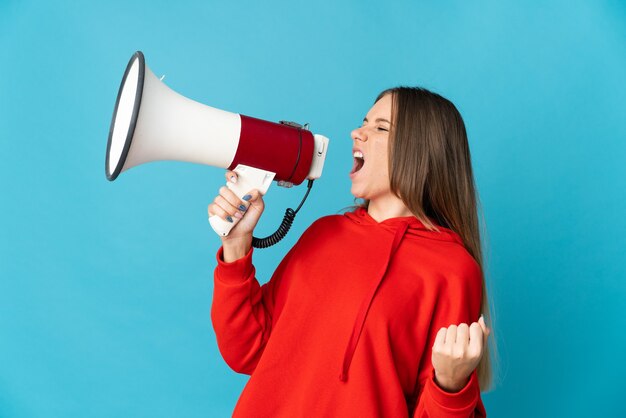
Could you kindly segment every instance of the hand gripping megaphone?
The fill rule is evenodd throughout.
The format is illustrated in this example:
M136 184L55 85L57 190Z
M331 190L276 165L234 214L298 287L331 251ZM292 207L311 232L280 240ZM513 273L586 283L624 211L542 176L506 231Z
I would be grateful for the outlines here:
M264 195L273 180L286 187L301 184L305 179L309 180L306 197L313 181L321 176L328 146L328 138L311 132L305 127L289 122L274 123L214 108L191 100L170 89L146 66L143 52L137 51L129 61L120 86L110 127L107 146L105 168L107 180L114 181L121 172L144 163L162 160L172 160L203 164L236 171L238 175L237 184L228 182L227 186L241 198L250 190L257 189ZM221 236L227 236L237 220L227 222L216 216L210 216L209 221L214 230ZM285 235L297 211L289 209L277 234ZM257 246L268 246L275 242L256 242Z

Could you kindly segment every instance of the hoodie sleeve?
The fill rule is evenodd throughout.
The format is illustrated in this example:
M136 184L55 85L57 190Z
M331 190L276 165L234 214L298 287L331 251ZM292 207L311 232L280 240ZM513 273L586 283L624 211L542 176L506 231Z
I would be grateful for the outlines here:
M452 393L446 392L437 385L434 380L434 370L432 370L423 387L414 416L414 418L462 418L479 418L486 417L486 412L480 396L480 392L476 370L471 374L470 379L466 386L458 392Z
M252 263L253 248L241 259L228 263L223 260L223 246L217 251L217 265L214 272L214 290L211 311L211 318L217 340L218 347L226 363L236 372L246 374L252 374L263 352L271 332L274 307L274 299L275 291L281 280L283 272L293 250L284 258L269 282L261 286L255 277L255 269Z
M480 396L480 391L476 370L471 374L469 382L458 392L452 393L444 391L436 384L432 360L432 348L437 333L440 328L455 324L476 322L480 314L480 305L482 294L482 276L478 264L474 262L463 274L457 277L449 277L444 288L438 297L438 302L433 315L433 319L428 341L428 346L421 364L423 368L420 372L419 394L413 418L473 418L486 417L486 412Z

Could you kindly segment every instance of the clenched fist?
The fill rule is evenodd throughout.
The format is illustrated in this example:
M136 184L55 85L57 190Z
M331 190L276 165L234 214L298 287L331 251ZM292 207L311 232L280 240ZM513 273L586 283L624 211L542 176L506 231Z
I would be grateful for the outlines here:
M480 319L468 326L467 324L452 325L440 329L436 336L432 351L432 362L435 372L435 382L443 389L449 392L458 392L466 385L471 374L477 366L485 350L490 329L486 327L482 314Z

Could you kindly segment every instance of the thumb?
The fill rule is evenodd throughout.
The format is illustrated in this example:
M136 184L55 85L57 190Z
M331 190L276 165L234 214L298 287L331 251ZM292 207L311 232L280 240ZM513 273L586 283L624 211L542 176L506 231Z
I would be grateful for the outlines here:
M262 212L264 208L264 204L262 194L256 189L252 189L247 194L242 197L242 200L247 201L250 206Z
M482 329L485 343L487 342L487 339L491 332L491 329L487 327L485 322L484 319L484 315L483 317L482 313L478 321L478 322Z
M251 202L251 203L257 201L261 196L261 194L258 189L253 189L246 193L242 199Z

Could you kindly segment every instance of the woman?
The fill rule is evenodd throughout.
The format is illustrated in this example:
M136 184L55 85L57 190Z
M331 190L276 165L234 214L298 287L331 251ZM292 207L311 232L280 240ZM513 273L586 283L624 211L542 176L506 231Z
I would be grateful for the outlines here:
M362 126L352 132L354 165L350 175L353 195L366 202L353 212L324 217L313 223L283 260L269 282L261 287L253 275L251 235L264 207L260 194L253 190L241 200L224 186L209 208L209 214L240 219L217 253L212 319L220 351L231 369L251 376L235 408L234 417L473 417L486 416L478 388L489 384L488 329L480 313L489 314L482 269L474 184L464 123L452 102L424 89L400 87L382 92L364 119ZM229 172L226 179L236 181L235 173Z

